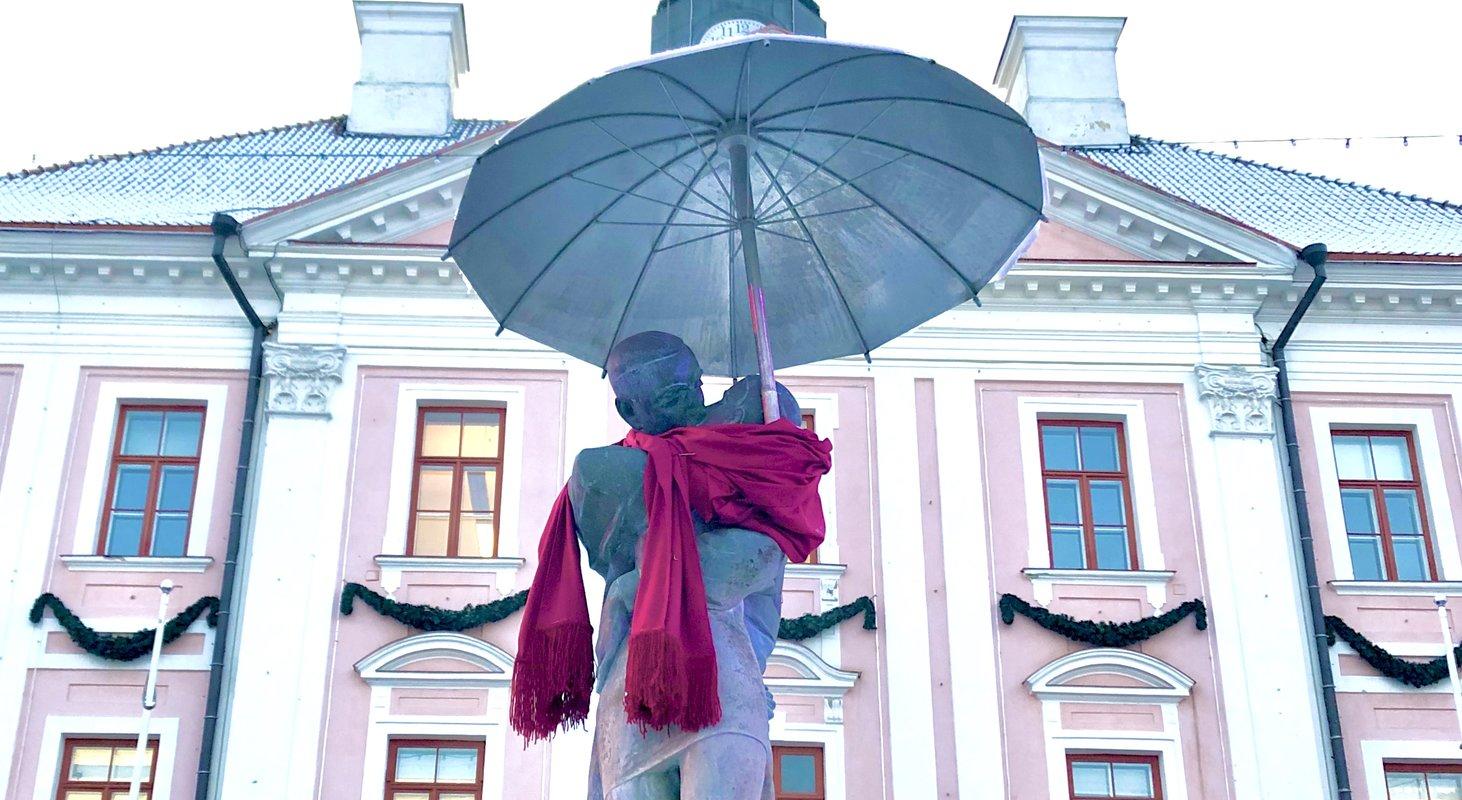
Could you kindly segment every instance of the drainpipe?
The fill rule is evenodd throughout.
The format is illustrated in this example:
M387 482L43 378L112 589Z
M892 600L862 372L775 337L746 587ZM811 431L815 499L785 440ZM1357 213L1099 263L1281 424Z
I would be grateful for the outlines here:
M238 237L241 232L240 223L230 215L214 214L211 225L213 235L212 258L253 331L245 403L225 560L223 569L218 618L213 645L196 783L195 800L208 800L212 773L217 732L220 727L219 715L227 644L231 631L232 606L235 594L239 557L243 536L245 507L251 469L256 447L255 433L263 368L263 345L268 329L249 301L224 255L225 244L230 237Z
M1325 623L1313 538L1301 465L1295 420L1286 363L1285 347L1327 278L1325 267L1328 251L1324 244L1315 243L1300 250L1299 258L1313 268L1314 276L1304 294L1270 349L1270 356L1277 371L1276 388L1280 410L1294 511L1294 519L1300 547L1306 587L1306 603L1314 640L1313 645L1320 678L1323 707L1328 736L1327 741L1337 797L1341 800L1351 800L1352 796Z

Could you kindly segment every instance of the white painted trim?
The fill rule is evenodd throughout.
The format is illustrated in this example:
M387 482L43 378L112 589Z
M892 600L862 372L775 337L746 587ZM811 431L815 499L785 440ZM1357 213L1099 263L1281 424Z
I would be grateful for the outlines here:
M838 541L836 478L838 470L837 448L840 423L838 396L835 392L808 391L795 395L799 405L802 409L813 413L818 436L833 443L833 467L819 482L819 492L824 514L826 533L823 543L816 549L819 562L837 563L841 558Z
M224 423L230 387L222 383L147 381L131 379L100 379L75 528L71 547L73 553L96 553L100 532L100 525L111 464L111 455L120 406L124 402L133 403L191 401L203 401L206 410L192 513L188 535L186 556L203 557L207 551L224 431Z
M119 662L105 659L86 653L60 653L46 652L47 641L52 633L65 633L64 628L48 613L39 624L32 626L32 644L27 665L34 669L124 671L130 670L145 671L149 663L147 658L140 658L131 662ZM199 633L205 636L199 653L183 654L170 652L166 646L158 659L162 671L206 671L210 669L210 661L216 629L211 629L202 616L186 629L188 633ZM149 617L104 617L87 620L87 624L99 632L129 632L154 627L157 619Z
M827 800L847 800L846 771L846 749L843 727L840 723L825 723L791 722L787 720L784 712L778 709L769 723L769 737L772 745L820 745L823 749L824 779L824 794Z
M1373 581L1351 580L1332 580L1327 583L1339 596L1358 596L1377 595L1433 598L1437 595L1454 596L1462 596L1462 581Z
M442 631L419 634L389 643L366 656L355 664L355 669L365 683L374 687L430 686L444 688L473 687L506 688L511 682L514 662L512 656L491 643L459 633ZM404 668L427 659L448 659L462 662L463 669L455 671L409 671Z
M1429 762L1457 762L1460 754L1456 740L1443 741L1413 739L1409 740L1360 740L1362 767L1367 796L1373 800L1383 800L1388 797L1384 770L1385 760L1417 760Z
M855 684L860 674L837 669L824 661L812 650L798 643L778 641L767 663L785 666L799 674L801 678L767 678L766 683L773 695L822 697L824 709L823 722L788 722L784 709L779 706L774 712L769 728L771 742L775 744L819 744L823 747L824 765L824 789L827 800L844 800L846 796L845 775L845 745L843 719L844 696Z
M499 559L520 556L518 522L520 514L526 388L493 380L458 383L413 382L401 384L397 395L396 420L392 451L386 526L382 547L385 554L404 554L406 550L418 408L435 405L480 405L504 409L502 490L497 514Z
M1325 510L1325 524L1337 580L1354 580L1354 571L1344 527L1337 468L1331 441L1331 426L1409 430L1413 433L1421 484L1436 552L1438 572L1443 581L1462 579L1462 558L1443 468L1444 463L1440 449L1440 435L1431 409L1411 406L1383 407L1364 407L1319 405L1310 407L1311 426L1316 460L1320 475L1320 485L1317 489Z
M1194 680L1175 667L1154 657L1136 651L1117 648L1088 648L1060 657L1037 670L1024 681L1032 694L1044 701L1073 701L1151 703L1177 703L1190 695ZM1106 687L1074 684L1069 682L1092 675L1112 675L1140 682L1142 687Z
M1054 587L1059 584L1089 586L1130 586L1144 589L1149 603L1158 612L1168 603L1168 585L1176 573L1171 570L1102 570L1035 568L1029 567L1022 570L1022 574L1032 583L1033 597L1038 605L1048 608L1054 598Z
M380 571L380 583L387 596L393 597L402 584L404 575L409 573L432 572L438 573L443 572L487 574L498 576L500 586L512 586L511 580L525 564L525 559L517 557L476 558L393 555L379 554L373 558Z
M373 687L367 730L367 741L361 758L362 778L361 800L383 800L389 740L396 737L485 740L482 800L502 800L506 782L519 779L517 775L506 775L504 768L506 737L506 697L498 699L494 695L507 693L503 691L489 692L489 713L487 718L462 716L431 717L399 716L390 714L390 687Z
M1357 656L1356 652L1345 642L1337 638L1335 645L1329 648L1328 655L1337 692L1373 694L1449 694L1451 690L1449 681L1443 680L1426 687L1416 688L1380 675L1342 675L1340 660L1341 655ZM1434 643L1416 642L1388 643L1376 642L1378 646L1395 656L1416 659L1434 659L1443 654L1443 648L1440 642ZM1462 755L1462 751L1454 750L1454 755Z
M130 739L134 742L138 732L138 720L134 717L68 716L53 715L46 718L37 759L36 779L33 794L33 800L53 800L58 792L63 741L67 736ZM177 753L179 721L177 717L154 717L151 721L151 732L158 737L157 761L152 800L170 800Z
M1049 796L1053 798L1070 797L1065 754L1069 751L1080 751L1109 753L1158 754L1164 800L1188 800L1187 780L1176 706L1162 706L1163 731L1088 731L1067 733L1061 728L1060 703L1043 703L1043 712Z
M1028 508L1029 566L1040 569L1052 568L1045 520L1038 421L1043 418L1076 418L1115 419L1123 422L1129 472L1129 479L1139 568L1143 571L1160 571L1165 569L1160 536L1144 405L1141 400L1106 398L1051 398L1043 396L1022 396L1018 400L1022 468Z
M59 558L69 571L78 572L204 573L214 561L213 557L203 556L161 557L141 556L127 557L88 555L63 555Z

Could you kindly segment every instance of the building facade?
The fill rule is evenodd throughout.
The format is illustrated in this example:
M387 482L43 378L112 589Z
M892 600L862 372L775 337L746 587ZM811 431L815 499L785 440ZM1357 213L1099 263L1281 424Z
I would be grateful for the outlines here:
M1443 654L1434 595L1461 597L1462 209L1130 135L1116 81L1117 19L1017 18L996 81L1043 139L1047 216L1033 250L979 297L860 359L801 366L782 376L835 456L823 488L829 536L811 562L788 567L783 617L819 614L871 598L877 629L850 622L777 647L768 669L779 798L1321 798L1341 790L1330 748L1337 744L1352 797L1379 800L1457 797L1462 735L1446 680L1415 687L1382 672L1366 642L1416 664ZM356 0L365 60L350 116L0 177L0 493L0 566L0 763L8 799L71 800L125 796L147 659L109 660L84 632L127 633L151 626L160 581L173 580L172 612L201 609L164 649L145 784L150 797L555 800L584 797L590 736L578 731L526 748L506 726L517 618L457 631L422 631L368 605L362 597L455 610L512 597L532 580L538 533L577 452L623 436L599 368L503 333L442 252L470 166L511 124L451 117L451 86L467 57L458 6ZM1316 275L1297 249L1314 240L1329 245L1328 276L1285 352L1321 611L1365 637L1360 647L1315 626L1270 348ZM1182 613L1162 631L1095 646L1043 613L1118 624ZM259 382L251 380L252 332L224 272L266 325ZM209 227L217 211L242 221L238 235ZM414 52L430 67L401 69Z

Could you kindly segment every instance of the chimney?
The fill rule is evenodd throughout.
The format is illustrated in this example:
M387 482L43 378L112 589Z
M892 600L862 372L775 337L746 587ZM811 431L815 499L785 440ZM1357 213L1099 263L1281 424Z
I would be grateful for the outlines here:
M1118 89L1116 66L1116 46L1126 20L1122 17L1014 16L995 76L996 86L1005 91L1004 101L1024 116L1037 136L1058 145L1126 145L1130 141L1125 108Z
M361 79L354 85L347 128L352 133L412 136L445 136L453 122L452 95L458 76L469 69L463 6L457 3L397 2L393 0L353 0L361 44Z

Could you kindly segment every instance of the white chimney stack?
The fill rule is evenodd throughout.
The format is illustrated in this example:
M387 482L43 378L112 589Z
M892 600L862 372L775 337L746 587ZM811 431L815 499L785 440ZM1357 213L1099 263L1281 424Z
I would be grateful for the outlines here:
M347 127L350 132L368 134L437 136L446 134L453 122L452 94L458 76L469 69L463 6L457 3L397 2L393 0L353 0L361 44L361 69L359 81L354 85Z
M996 85L1005 91L1004 101L1026 118L1036 135L1057 145L1125 145L1130 141L1125 108L1118 89L1116 66L1116 45L1125 23L1124 17L1078 17L1016 16L1013 20L995 76Z

